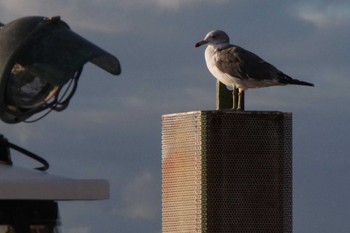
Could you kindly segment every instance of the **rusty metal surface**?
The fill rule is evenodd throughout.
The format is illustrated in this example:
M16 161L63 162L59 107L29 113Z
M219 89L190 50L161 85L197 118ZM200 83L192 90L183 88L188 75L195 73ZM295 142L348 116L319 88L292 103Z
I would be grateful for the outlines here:
M292 232L292 115L288 113L272 112L244 112L222 111L199 111L185 113L164 115L162 122L162 232L216 232L267 232L271 233Z
M171 233L180 232L200 232L202 224L202 162L202 127L201 112L190 114L181 114L164 116L162 123L163 132L162 137L162 214L163 224L162 231Z

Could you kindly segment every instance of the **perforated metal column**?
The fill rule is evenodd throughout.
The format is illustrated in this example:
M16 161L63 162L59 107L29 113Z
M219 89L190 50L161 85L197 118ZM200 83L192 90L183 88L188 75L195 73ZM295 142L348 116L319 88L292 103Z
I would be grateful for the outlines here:
M197 232L220 233L228 232L251 233L260 232L273 233L292 232L292 117L291 113L271 112L244 112L222 111L200 111L194 112L164 115L162 122L162 233L186 233Z

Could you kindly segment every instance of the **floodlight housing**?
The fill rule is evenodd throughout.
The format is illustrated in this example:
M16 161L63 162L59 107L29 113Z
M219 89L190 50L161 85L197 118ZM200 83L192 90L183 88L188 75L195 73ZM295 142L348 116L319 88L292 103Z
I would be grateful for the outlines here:
M72 31L68 25L58 17L29 16L17 19L5 25L0 28L0 118L7 123L17 123L25 120L37 113L47 109L51 109L59 111L66 108L76 89L77 83L82 70L85 63L90 62L110 73L114 75L119 75L121 71L120 63L116 57L105 51ZM71 81L70 92L65 98L60 96L60 91Z

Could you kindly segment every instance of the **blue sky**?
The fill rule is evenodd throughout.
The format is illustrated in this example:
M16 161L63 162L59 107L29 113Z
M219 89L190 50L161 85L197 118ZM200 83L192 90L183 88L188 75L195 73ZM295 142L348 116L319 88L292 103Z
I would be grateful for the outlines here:
M111 185L111 198L105 201L91 202L60 202L64 233L118 232L129 233L139 232L150 233L161 233L161 115L169 113L215 109L215 81L206 68L203 55L204 48L194 49L194 43L203 38L208 31L215 29L225 30L231 36L231 42L254 52L292 77L314 83L314 88L294 86L274 87L246 91L246 109L251 110L275 110L293 113L294 141L293 169L294 175L294 232L325 233L333 232L348 233L350 226L350 168L350 146L349 73L350 5L349 1L290 0L88 0L13 0L0 2L0 22L7 23L19 17L31 15L52 16L59 15L74 31L118 57L122 66L122 76L114 77L91 64L85 66L77 92L66 111L52 114L37 123L9 125L1 123L2 133L12 142L20 145L46 158L52 164L49 173L77 178L107 178ZM13 154L16 164L30 168L36 165Z

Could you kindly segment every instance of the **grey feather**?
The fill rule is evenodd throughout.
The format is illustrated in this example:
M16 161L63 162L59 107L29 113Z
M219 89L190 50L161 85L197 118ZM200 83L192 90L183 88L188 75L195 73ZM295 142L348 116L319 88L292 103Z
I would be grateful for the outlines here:
M275 80L276 81L283 84L293 84L302 85L313 86L313 84L302 81L296 80L285 74L281 71L255 54L241 47L235 45L231 45L230 47L219 50L217 50L218 55L218 59L216 65L221 71L239 79L244 80L253 79L257 81Z

